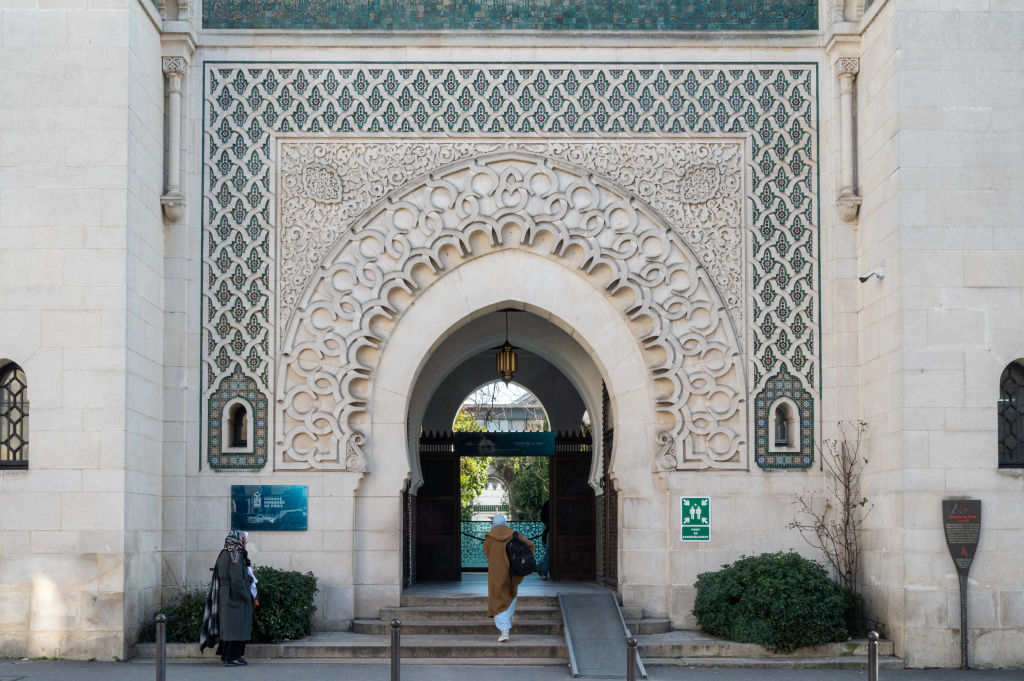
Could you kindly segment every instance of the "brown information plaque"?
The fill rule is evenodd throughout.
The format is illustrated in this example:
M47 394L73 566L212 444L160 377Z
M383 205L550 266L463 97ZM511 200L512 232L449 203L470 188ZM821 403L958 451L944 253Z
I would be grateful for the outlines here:
M943 526L947 545L958 573L960 592L961 630L961 669L968 669L967 644L967 624L966 601L967 576L975 555L981 533L981 500L971 499L944 499L942 503Z

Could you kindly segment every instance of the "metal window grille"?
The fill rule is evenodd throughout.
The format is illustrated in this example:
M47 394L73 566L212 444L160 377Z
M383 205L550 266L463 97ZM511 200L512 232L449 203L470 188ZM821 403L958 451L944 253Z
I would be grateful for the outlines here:
M0 368L0 468L28 468L28 426L29 404L27 396L27 382L24 373L18 365L11 363Z
M1003 372L1000 383L1000 395L998 405L998 464L1000 468L1024 467L1024 366L1014 361Z

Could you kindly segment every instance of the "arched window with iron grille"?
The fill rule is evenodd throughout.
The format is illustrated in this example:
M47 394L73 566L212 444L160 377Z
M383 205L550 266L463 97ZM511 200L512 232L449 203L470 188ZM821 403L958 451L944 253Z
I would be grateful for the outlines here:
M998 467L1003 468L1024 468L1024 366L1019 362L1011 362L1003 371L1000 382L1000 392L998 404Z
M22 368L13 362L0 366L0 468L28 468L28 433L29 403L27 393L27 381Z

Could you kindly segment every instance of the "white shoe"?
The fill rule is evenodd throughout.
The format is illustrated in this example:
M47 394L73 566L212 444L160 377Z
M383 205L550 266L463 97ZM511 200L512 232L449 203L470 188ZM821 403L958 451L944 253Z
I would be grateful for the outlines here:
M509 641L509 630L501 630L500 637L499 635L498 642L505 642Z

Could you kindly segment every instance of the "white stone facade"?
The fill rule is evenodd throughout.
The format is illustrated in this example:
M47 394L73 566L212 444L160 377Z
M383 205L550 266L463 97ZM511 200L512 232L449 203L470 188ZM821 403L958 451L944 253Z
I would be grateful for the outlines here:
M231 484L307 485L309 530L253 533L255 562L315 573L320 579L316 628L338 630L399 602L403 581L401 492L422 482L413 434L462 398L436 395L475 386L459 364L503 342L496 310L521 309L520 345L562 378L523 377L552 396L569 394L600 424L602 383L609 392L615 436L611 470L619 497L618 587L626 603L688 628L696 575L751 553L792 549L816 557L792 529L794 494L823 486L818 460L801 469L799 446L774 470L757 447L757 400L779 375L780 361L810 400L813 438L832 437L838 420L867 422L865 493L871 501L862 574L869 611L911 667L959 665L959 593L940 523L940 500L966 496L983 501L984 529L971 575L969 635L974 666L1024 666L1024 472L997 466L996 405L1003 368L1024 358L1024 73L1024 6L1011 0L962 3L919 0L819 3L820 31L612 35L545 34L389 36L308 31L203 30L199 14L144 0L112 0L101 7L0 0L0 361L18 362L28 378L31 420L28 470L0 470L0 654L107 658L129 656L140 624L180 587L202 585L228 527ZM628 126L627 105L667 111L662 130L518 131L503 107L478 131L460 82L428 116L442 122L449 103L458 120L439 132L344 129L309 99L336 68L338 116L347 69L401 73L455 64L474 74L530 66L550 80L616 68L624 102L615 109L612 89L596 98ZM210 399L235 368L266 400L264 464L215 471ZM680 543L679 495L712 497L715 531L708 544ZM280 99L282 86L321 127L313 129ZM251 291L238 317L219 320ZM680 107L668 114L674 86L683 93ZM720 104L729 123L709 128ZM702 81L686 95L687 68ZM597 486L603 474L596 456L590 482ZM397 116L418 126L413 105ZM633 94L625 83L631 72L642 82ZM668 73L664 92L650 70ZM882 265L884 275L857 280Z

